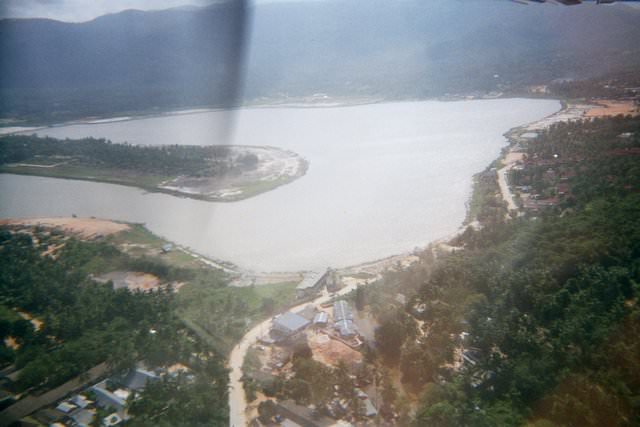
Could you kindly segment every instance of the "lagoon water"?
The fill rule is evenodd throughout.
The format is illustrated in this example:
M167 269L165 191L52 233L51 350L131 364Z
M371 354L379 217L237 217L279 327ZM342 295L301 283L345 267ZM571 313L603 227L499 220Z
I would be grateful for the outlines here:
M236 111L233 117L235 125L231 143L247 145L270 145L292 150L309 160L310 166L306 175L293 183L244 201L229 203L213 203L144 192L135 188L89 182L0 174L0 217L89 216L144 223L153 232L214 258L230 261L242 267L259 271L319 270L356 264L407 251L454 232L463 221L474 174L482 170L498 156L506 141L502 135L510 128L540 119L558 110L560 102L549 100L507 99L452 102L404 102L328 108L249 108ZM220 139L231 115L227 112L203 112L100 124L60 126L38 132L64 139L91 136L139 144L214 144L228 141Z

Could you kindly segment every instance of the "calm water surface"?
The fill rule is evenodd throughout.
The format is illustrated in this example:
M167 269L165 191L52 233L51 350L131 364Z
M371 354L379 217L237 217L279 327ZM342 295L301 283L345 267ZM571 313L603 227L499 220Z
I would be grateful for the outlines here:
M407 102L333 108L256 108L239 110L234 116L236 126L232 139L235 144L275 146L293 150L310 161L308 174L293 183L245 201L230 203L211 203L146 192L123 186L77 181L0 174L0 217L68 216L73 214L145 223L151 231L212 257L231 261L242 267L264 271L283 271L346 266L403 252L454 232L464 219L473 174L482 170L495 159L506 142L502 134L510 128L539 119L559 110L558 101L513 99L454 102ZM53 136L74 138L92 136L139 144L212 144L224 142L220 136L230 115L224 111L153 118L122 122L58 127L39 132Z

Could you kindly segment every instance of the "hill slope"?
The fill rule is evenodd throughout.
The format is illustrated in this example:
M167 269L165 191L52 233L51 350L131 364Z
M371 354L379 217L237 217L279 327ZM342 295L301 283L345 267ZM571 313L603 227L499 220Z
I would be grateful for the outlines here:
M508 2L465 1L385 2L378 0L266 3L249 10L237 3L223 3L200 9L174 9L163 11L126 11L78 24L36 19L7 19L0 21L0 55L2 59L0 115L5 116L50 116L54 110L59 117L195 105L229 105L238 103L238 84L246 71L246 100L261 97L304 96L319 92L343 96L422 97L454 92L484 91L559 78L581 78L636 66L640 61L640 11L622 6L609 7L583 6L578 7L524 6Z

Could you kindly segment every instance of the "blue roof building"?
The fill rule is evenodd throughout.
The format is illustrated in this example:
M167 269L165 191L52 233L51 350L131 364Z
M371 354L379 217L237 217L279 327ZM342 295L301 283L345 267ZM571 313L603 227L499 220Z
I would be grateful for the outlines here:
M310 323L307 319L295 313L288 312L276 317L273 321L273 327L272 331L281 338L286 338L303 331Z

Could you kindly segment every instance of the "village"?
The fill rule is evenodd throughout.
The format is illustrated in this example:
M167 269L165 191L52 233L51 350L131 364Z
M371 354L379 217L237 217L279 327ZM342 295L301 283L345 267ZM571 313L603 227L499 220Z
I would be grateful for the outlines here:
M496 174L502 197L510 214L520 216L538 214L572 199L571 182L580 172L580 164L584 159L584 155L564 148L564 152L548 153L544 156L536 152L535 142L541 133L555 125L562 123L571 123L576 121L621 116L636 116L640 114L640 109L634 100L601 100L591 104L582 103L568 104L559 112L541 120L513 129L506 134L510 144L503 157L502 168L489 171L490 174ZM637 148L623 146L625 141L632 141L633 133L621 133L618 138L623 145L604 154L614 156L638 156L640 153Z
M391 426L398 425L399 417L394 401L403 388L398 378L390 378L380 371L381 367L372 360L372 353L376 346L376 329L380 325L367 309L358 310L355 302L358 286L347 273L328 268L324 273L310 273L297 287L297 298L301 303L291 310L275 316L260 326L254 341L250 342L242 368L243 393L247 399L246 412L237 418L232 405L232 426L241 421L255 427L264 426L341 427L374 425ZM420 319L434 303L413 302L401 293L396 293L391 302L397 309L408 314L416 324L416 342L420 342L426 336ZM475 366L479 350L471 346L468 332L463 332L454 340L457 344L453 361L447 368L456 371ZM481 384L491 373L484 372L478 375L477 383ZM310 389L295 386L311 380Z
M101 364L89 372L90 378L89 385L78 389L78 381L71 381L56 389L42 395L23 400L11 409L17 414L30 412L33 407L47 405L42 409L38 410L22 421L22 425L47 425L51 427L81 427L100 426L109 427L122 425L130 419L128 411L129 406L149 384L161 381L165 375L175 377L182 374L195 379L186 366L177 364L166 368L149 370L142 364L130 370L103 378L107 371L106 364ZM3 377L3 384L16 378L16 372L4 370L0 373Z
M245 388L248 381L255 381L263 387L277 379L289 379L295 376L293 361L297 353L309 352L314 361L331 368L343 367L348 372L356 372L366 364L363 349L374 342L373 332L375 325L370 318L354 313L351 300L338 297L339 290L344 289L344 284L336 271L328 269L324 272L307 274L297 287L296 292L299 301L310 301L302 304L296 309L274 316L268 327L262 329L256 343L251 346L247 359L254 359L255 366L249 367L245 364ZM316 426L327 426L334 425L344 418L343 425L350 425L346 420L357 418L371 419L377 415L380 400L370 382L362 382L354 389L361 404L356 407L343 396L351 390L339 390L339 386L334 384L335 392L323 408L313 405L304 405L296 403L297 398L282 400L270 400L263 395L251 403L248 411L252 418L249 425Z

